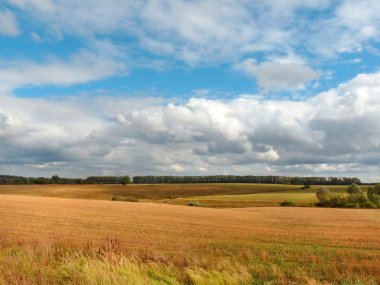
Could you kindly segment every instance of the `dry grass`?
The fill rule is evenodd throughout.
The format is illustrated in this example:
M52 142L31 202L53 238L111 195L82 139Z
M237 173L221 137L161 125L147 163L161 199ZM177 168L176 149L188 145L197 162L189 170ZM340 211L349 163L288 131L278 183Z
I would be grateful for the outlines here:
M13 246L18 245L24 250L29 247L42 247L42 252L48 252L45 266L56 265L54 254L56 246L66 249L71 248L84 254L69 258L69 265L65 261L64 266L79 264L85 264L89 266L95 262L98 269L110 262L88 257L84 253L102 249L127 259L126 263L131 262L139 268L136 274L149 274L145 266L158 266L160 274L177 280L167 284L185 283L189 280L195 284L229 284L222 282L229 275L245 279L258 280L262 282L266 280L276 282L272 284L288 284L292 282L296 284L318 284L322 281L345 284L365 284L363 283L341 283L359 279L366 282L380 282L380 210L368 210L303 208L257 208L235 209L208 209L159 204L118 202L19 196L13 195L0 195L0 253L0 269L21 266L10 252ZM30 254L30 267L33 268L33 254ZM33 276L48 276L37 271ZM106 239L115 239L114 246ZM28 258L28 254L23 253L23 260ZM16 276L15 271L6 276ZM141 284L159 284L146 282ZM120 270L113 267L111 271ZM56 272L55 266L51 271ZM215 283L215 279L222 281Z

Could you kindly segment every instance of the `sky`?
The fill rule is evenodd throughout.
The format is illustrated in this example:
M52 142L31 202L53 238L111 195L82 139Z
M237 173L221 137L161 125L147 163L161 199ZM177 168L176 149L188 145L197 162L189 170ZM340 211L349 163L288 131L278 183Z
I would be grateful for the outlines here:
M252 175L356 176L367 182L380 181L380 12L380 0L147 0L0 0L0 173L13 175L79 177L94 175L207 175L221 174Z

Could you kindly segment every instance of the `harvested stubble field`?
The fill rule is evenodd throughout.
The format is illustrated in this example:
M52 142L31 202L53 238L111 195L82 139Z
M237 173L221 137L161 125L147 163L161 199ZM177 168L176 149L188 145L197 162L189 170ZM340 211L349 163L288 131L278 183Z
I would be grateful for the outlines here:
M20 195L0 195L0 284L240 284L377 284L380 280L380 210L300 208L270 208L214 209L147 203L134 203L24 196Z

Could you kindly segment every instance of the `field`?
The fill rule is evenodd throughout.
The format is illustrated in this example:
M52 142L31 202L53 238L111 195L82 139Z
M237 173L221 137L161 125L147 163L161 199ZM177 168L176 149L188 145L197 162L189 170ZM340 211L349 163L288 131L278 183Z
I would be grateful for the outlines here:
M302 189L303 186L297 185L261 184L244 184L222 183L220 184L143 184L131 184L127 186L119 185L0 185L0 194L22 195L52 197L84 199L101 200L110 200L114 197L127 200L131 199L149 202L162 202L178 204L182 204L189 201L196 200L201 196L203 200L215 200L231 201L231 203L223 203L222 207L240 206L233 202L239 200L243 200L248 201L245 206L257 206L257 201L262 201L262 196L242 196L245 194L276 194L271 198L269 195L264 197L268 198L269 205L275 206L279 204L280 200L290 200L294 198L299 203L304 203L308 204L312 201L314 201L315 193L319 187L315 186L307 190ZM329 186L330 191L336 193L345 192L348 186ZM304 196L307 200L300 200L299 195L308 194ZM280 194L279 201L272 198ZM225 198L218 195L229 195ZM179 198L184 198L184 200L175 200Z
M320 186L313 186L309 189L304 190L301 185L255 184L246 184L223 183L219 184L154 184L140 185L132 184L127 186L119 185L0 185L0 194L24 195L50 197L101 200L118 200L148 202L155 202L182 205L186 205L192 202L196 202L205 207L228 208L235 208L259 206L278 206L285 201L292 201L298 206L310 206L317 202L315 193ZM332 193L341 193L346 192L347 186L327 186ZM367 189L363 186L363 190Z
M203 206L210 207L222 208L227 207L235 207L239 208L242 207L265 206L279 206L282 202L286 201L290 201L294 202L298 206L313 206L314 203L318 202L315 193L299 193L283 191L283 192L249 194L233 195L218 195L202 196L186 198L180 198L169 202L175 204L186 205L193 202L196 202Z
M302 207L258 207L217 209L166 204L183 200L240 202L245 201L276 201L291 197L296 201L296 194L302 203L315 195L316 186L309 190L300 190L301 186L281 185L220 185L130 185L126 186L102 185L62 186L51 185L37 186L0 186L0 284L348 284L378 284L380 280L380 210L336 209ZM140 199L140 203L109 201L116 196ZM344 192L346 187L330 187L335 192Z
M314 186L309 189L302 189L302 186L277 185L278 189L272 189L270 184L266 185L267 189L272 191L265 191L265 189L249 194L233 194L225 195L227 194L220 195L216 194L212 195L206 195L182 198L178 198L174 200L166 201L167 202L173 204L185 205L196 202L205 207L228 208L254 207L261 206L280 206L283 201L291 201L297 206L313 206L318 201L315 193L319 188L321 186ZM347 186L327 186L331 193L345 193L347 189ZM366 191L366 187L361 188Z
M302 188L302 186L270 184L244 184L224 183L218 184L131 184L127 186L119 185L0 185L0 194L27 195L53 197L110 200L114 196L127 197L139 199L153 200L170 199L181 197L187 197L209 195L223 195L246 194L281 191L288 191Z

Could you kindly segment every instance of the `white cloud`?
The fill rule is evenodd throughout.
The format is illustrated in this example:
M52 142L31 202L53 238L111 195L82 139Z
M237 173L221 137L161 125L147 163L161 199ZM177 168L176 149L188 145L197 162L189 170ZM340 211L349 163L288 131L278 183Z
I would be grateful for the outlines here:
M42 41L42 40L38 33L34 32L32 32L31 35L32 40L37 43L41 43Z
M308 35L309 40L305 39L310 51L330 57L335 56L339 53L356 53L360 52L373 42L378 40L380 29L380 14L377 12L380 8L380 2L376 0L359 0L355 1L349 0L344 0L339 3L336 8L332 17L326 18L310 24L312 25L311 30Z
M220 1L210 0L199 1L169 0L122 1L112 0L74 1L24 0L8 0L16 7L46 27L45 33L78 35L84 39L91 39L107 35L130 36L142 47L160 56L174 57L192 65L206 63L234 62L258 52L285 54L291 52L295 53L301 49L304 56L335 56L340 51L359 51L369 41L377 39L380 25L378 13L380 3L376 0L341 1L337 2L328 0L320 1L285 0L257 1L238 0L234 1L224 0ZM304 10L315 12L317 17L311 17L312 13L303 13Z
M156 99L130 99L123 97L93 97L69 98L58 100L17 98L9 96L0 96L0 134L2 145L0 152L0 172L14 172L41 175L50 175L56 173L73 176L105 173L116 174L174 174L179 172L188 174L223 173L264 173L269 168L272 174L281 174L358 175L365 178L380 169L380 116L378 111L380 107L380 73L359 75L355 79L305 101L269 100L264 97L243 96L232 100L210 100L194 98L180 104L175 104Z
M266 91L286 89L299 89L304 88L305 84L320 77L320 72L314 70L303 63L299 62L278 61L274 62L263 62L259 63L254 59L247 59L237 66L238 68L250 76L257 79L259 86Z
M53 10L55 5L54 2L55 1L47 0L9 0L9 2L15 5L17 5L23 8L28 7L26 6L31 6L43 11L51 11Z
M0 11L0 35L12 36L16 36L20 34L21 33L19 29L16 17L9 11L5 10L6 11Z
M59 85L66 86L88 82L126 73L126 69L125 64L120 62L115 59L90 51L82 51L64 61L56 59L52 59L44 63L37 63L26 61L6 62L2 62L2 66L0 69L0 87L3 89L11 89L28 86L55 85Z

